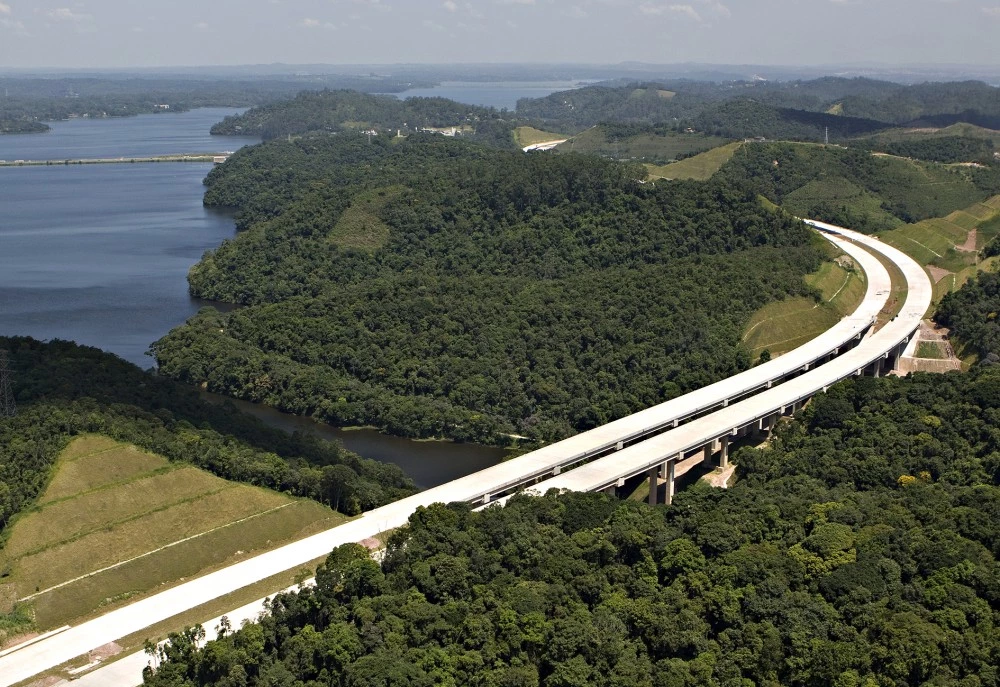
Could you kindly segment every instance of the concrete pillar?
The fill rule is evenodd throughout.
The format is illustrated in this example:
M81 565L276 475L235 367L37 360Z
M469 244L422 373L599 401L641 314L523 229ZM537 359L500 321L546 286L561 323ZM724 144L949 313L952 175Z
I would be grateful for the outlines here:
M672 460L665 464L666 481L665 490L665 505L671 505L675 490L675 469L676 461Z
M491 495L487 493L482 498L482 502L484 505L489 504L491 499Z
M606 494L611 496L615 496L616 494L616 485L612 485L608 487L601 491Z
M703 451L703 464L706 466L713 466L713 441L704 446Z
M720 438L720 452L719 467L724 469L728 467L728 460L729 438L728 434Z
M615 448L618 452L624 448L624 442L622 441L618 441Z
M650 469L648 474L650 483L648 501L649 505L656 505L658 498L658 487L659 465Z
M552 474L553 476L557 476L562 473L561 472L561 466L555 466L553 469Z

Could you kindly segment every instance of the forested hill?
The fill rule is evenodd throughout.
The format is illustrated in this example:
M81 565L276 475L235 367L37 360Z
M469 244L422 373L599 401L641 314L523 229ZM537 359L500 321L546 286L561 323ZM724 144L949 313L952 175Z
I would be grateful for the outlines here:
M855 380L839 385L784 427L767 450L744 450L737 456L742 480L727 491L696 487L678 493L672 507L653 507L589 493L514 498L505 506L472 513L463 504L420 509L391 539L382 565L355 544L336 549L316 574L316 587L273 599L268 615L196 651L191 642L197 630L174 636L155 672L146 671L147 687L381 686L674 687L757 685L836 687L935 685L994 687L1000 683L1000 487L1000 399L997 369L983 369L974 374Z
M836 140L897 126L947 126L961 121L989 128L1000 128L1000 89L979 82L931 83L909 86L865 79L824 78L811 81L706 83L685 81L658 83L602 84L552 94L544 98L519 100L516 112L518 118L555 130L572 132L604 122L627 123L674 123L677 128L691 128L734 138L755 137L821 141L827 133Z
M389 502L413 492L413 486L398 467L360 458L332 443L271 429L229 405L215 405L201 399L197 390L161 376L149 374L107 352L62 341L43 343L29 338L0 338L0 348L9 351L18 416L0 419L0 542L10 518L29 506L45 487L58 454L74 435L97 433L137 445L175 461L189 462L227 479L241 481L315 499L350 515Z
M205 312L153 345L162 373L223 393L264 403L340 425L373 425L395 433L497 442L510 433L546 441L596 426L746 368L751 363L739 340L744 322L762 305L790 294L809 294L801 276L817 267L820 254L807 230L787 216L764 208L756 194L733 184L642 184L643 169L579 155L552 156L509 153L434 136L385 139L341 134L271 142L239 152L209 175L206 203L238 207L241 233L191 269L191 293L250 306L227 314Z
M314 131L336 132L375 129L386 135L394 135L397 131L409 133L426 128L458 128L468 137L491 142L502 147L512 147L511 127L497 110L458 103L444 98L429 98L413 97L402 101L390 95L373 95L347 90L304 91L293 99L252 108L241 115L228 117L212 128L211 134L260 136L266 140Z

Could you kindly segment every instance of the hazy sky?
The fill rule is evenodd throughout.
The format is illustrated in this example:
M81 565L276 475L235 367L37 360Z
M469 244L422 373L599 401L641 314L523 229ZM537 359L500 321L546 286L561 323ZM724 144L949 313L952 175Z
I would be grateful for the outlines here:
M1000 0L165 0L0 0L0 67L106 67L282 63L515 62L703 62L755 64L819 64L863 62L996 64L1000 59Z

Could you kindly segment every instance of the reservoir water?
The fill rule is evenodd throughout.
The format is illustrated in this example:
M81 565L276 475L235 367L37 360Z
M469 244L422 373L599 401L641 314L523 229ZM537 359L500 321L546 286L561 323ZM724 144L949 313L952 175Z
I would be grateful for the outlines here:
M212 165L199 163L126 163L105 165L17 167L0 168L0 334L64 339L101 348L148 369L155 362L145 354L149 344L183 322L205 304L188 296L186 274L192 264L235 232L231 217L202 207L203 180ZM0 159L60 160L69 158L139 156L233 150L255 139L209 136L211 125L237 110L212 108L185 113L52 123L50 133L0 136ZM239 404L271 425L290 430L307 430L329 439L337 439L362 456L398 464L422 487L433 486L500 462L503 450L473 445L415 441L382 435L370 430L342 431L262 407Z
M147 369L154 363L145 353L149 344L195 313L202 304L187 294L186 273L202 254L233 235L233 222L229 216L202 207L203 179L212 166L204 163L123 164L0 168L0 333L28 335L41 339L60 338L103 348ZM177 152L214 152L233 149L257 140L209 136L211 124L237 109L209 108L178 114L54 122L49 133L0 136L0 159L55 160L71 158L155 155Z

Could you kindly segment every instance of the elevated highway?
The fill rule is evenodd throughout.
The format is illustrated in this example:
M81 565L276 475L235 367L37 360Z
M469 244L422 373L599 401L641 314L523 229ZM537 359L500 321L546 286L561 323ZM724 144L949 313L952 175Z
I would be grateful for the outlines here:
M722 466L728 461L728 442L751 428L770 428L778 418L796 410L807 400L839 381L869 371L876 376L893 367L914 334L931 303L933 287L922 267L900 251L873 238L825 223L809 222L819 229L848 237L886 256L902 270L907 282L907 294L901 311L895 318L865 340L863 344L801 376L730 406L726 410L695 419L681 426L608 456L543 481L531 488L540 494L550 489L581 491L610 490L622 485L627 479L646 473L650 479L650 503L658 500L658 479L665 481L665 502L670 503L674 493L674 477L677 463L691 455L701 452L706 462L711 462L717 452Z
M713 385L490 468L373 510L350 522L137 601L43 639L0 655L0 687L9 687L113 641L229 593L322 556L341 544L361 541L405 524L416 508L442 502L490 503L495 497L549 478L568 477L582 469L592 476L580 481L587 488L607 488L607 480L593 476L600 470L616 472L611 478L616 485L620 473L647 470L673 461L691 439L704 440L707 435L728 436L732 429L787 408L837 380L889 356L912 334L929 301L929 282L922 269L897 250L890 255L881 243L844 230L830 238L861 265L869 278L865 299L857 311L824 334L791 353ZM899 264L910 283L905 316L897 317L898 323L864 339L887 300L891 281L882 264L862 248L843 240L842 235L875 248ZM131 684L119 675L106 684ZM836 374L821 373L831 364L838 364ZM569 473L563 472L587 460L594 461ZM664 430L670 431L641 443L634 443ZM657 443L651 453L642 449L650 441ZM910 315L920 309L912 328ZM624 470L607 466L628 465ZM610 450L611 457L599 458Z

